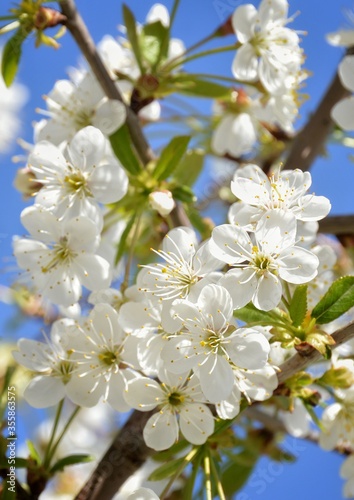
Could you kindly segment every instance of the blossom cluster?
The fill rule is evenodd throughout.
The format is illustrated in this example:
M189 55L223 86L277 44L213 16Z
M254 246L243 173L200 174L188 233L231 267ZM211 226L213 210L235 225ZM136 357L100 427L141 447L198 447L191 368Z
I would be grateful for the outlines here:
M256 164L245 162L236 169L230 187L234 202L229 206L228 223L214 226L209 237L200 242L200 235L192 227L180 226L165 231L159 248L153 248L151 259L140 266L135 285L128 286L128 278L121 280L116 268L117 243L128 222L117 211L113 226L106 223L107 208L126 197L130 179L111 148L109 137L126 124L126 103L108 99L90 70L74 70L70 80L59 80L46 98L47 109L40 112L46 117L35 124L35 143L29 154L26 170L31 179L27 194L34 195L34 204L22 210L21 220L29 236L14 238L14 254L20 267L40 298L58 307L59 317L43 341L21 338L13 355L16 361L34 374L23 395L33 407L42 408L57 405L64 397L80 407L91 408L105 401L117 412L136 410L152 413L143 431L146 444L155 450L167 450L182 436L192 445L203 445L214 432L216 419L233 419L241 412L242 404L268 400L278 385L277 372L288 351L274 336L276 328L258 321L249 324L235 320L239 311L246 307L279 319L289 315L289 299L298 285L308 285L306 300L312 310L335 279L333 268L337 259L332 247L317 242L318 221L327 216L331 207L328 199L310 192L312 179L309 172L272 168L268 173ZM232 17L232 25L238 41L238 49L232 67L233 76L243 87L230 93L230 103L222 100L215 105L222 116L215 128L211 142L215 153L236 157L248 154L258 139L263 122L291 133L297 109L295 91L304 77L298 33L288 28L288 4L286 0L262 0L258 9L249 4L238 7ZM115 84L128 102L134 91L133 83L143 76L130 44L125 38L105 37L99 45L99 52ZM331 450L340 442L354 446L353 390L346 387L334 391L335 400L323 412L320 445ZM280 414L290 432L300 436L310 420L300 397L295 393L291 414ZM146 198L163 219L176 206L171 191L149 192ZM167 28L170 21L166 9L158 5L148 13L147 24L158 21ZM157 99L137 112L141 121L157 119L161 112ZM165 61L177 60L184 51L183 42L171 38ZM353 362L340 359L335 366L354 373ZM340 71L343 78L352 60L346 59ZM246 93L244 85L255 85L256 93ZM148 178L154 165L149 165L144 173ZM83 308L85 289L91 292ZM341 110L334 108L332 116L337 117ZM345 464L342 475L350 478Z

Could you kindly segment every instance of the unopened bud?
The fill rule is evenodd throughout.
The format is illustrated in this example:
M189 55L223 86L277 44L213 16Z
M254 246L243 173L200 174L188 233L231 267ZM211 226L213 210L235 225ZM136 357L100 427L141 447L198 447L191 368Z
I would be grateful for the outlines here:
M166 216L172 211L175 206L175 202L171 192L167 190L160 190L162 191L157 191L150 193L149 198L150 206L158 212L162 216Z
M42 184L36 180L34 175L28 167L25 167L18 170L15 178L13 183L15 188L21 193L22 193L25 198L28 198L35 195L41 188Z

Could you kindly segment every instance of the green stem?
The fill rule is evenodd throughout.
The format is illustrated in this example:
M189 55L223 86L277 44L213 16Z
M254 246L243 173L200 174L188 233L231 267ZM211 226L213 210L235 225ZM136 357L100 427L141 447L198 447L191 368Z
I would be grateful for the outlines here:
M168 62L163 69L168 72L170 72L179 66L183 65L189 62L205 56L212 55L228 51L236 50L240 47L241 43L237 43L231 45L215 48L204 51L197 53L185 58L181 58L176 62L174 64L172 60Z
M68 429L74 419L78 413L80 411L81 407L76 407L75 409L68 420L59 436L51 450L49 454L48 455L48 465L49 465L61 441Z
M204 457L204 463L205 483L205 488L206 496L207 500L213 500L212 488L211 475L211 469L210 458L208 454L207 453Z
M290 305L292 298L291 292L290 290L289 283L285 282L284 283L284 287L287 300L289 303Z
M282 301L287 309L288 311L290 306L290 305L286 297L283 294L282 299Z
M163 500L169 491L172 485L177 478L178 478L185 468L193 459L198 452L200 448L193 448L186 456L184 460L179 467L175 473L168 482L167 484L160 495L160 500Z
M173 25L176 14L179 6L180 0L175 0L172 8L170 16L169 30L170 32Z
M218 80L227 82L235 84L237 81L235 78L223 76L221 75L217 75L205 73L187 73L189 74L187 75L191 77L191 79L196 78L201 78L213 80Z
M43 465L46 469L49 466L52 454L51 453L52 444L53 444L60 419L61 414L64 402L63 398L59 403L57 409L51 435L46 451L43 463Z
M198 475L200 465L202 461L203 457L201 453L198 453L195 458L192 469L191 473L187 479L182 495L184 500L193 500L193 493L197 475Z
M210 457L211 469L212 475L216 484L220 500L226 500L225 494L223 488L221 481L219 477L217 469L214 461L210 454L210 450L209 453Z
M130 271L133 260L135 247L139 233L140 224L142 216L142 213L141 213L137 215L137 218L132 238L127 262L123 281L121 285L121 292L124 293L127 288L129 284L129 279Z

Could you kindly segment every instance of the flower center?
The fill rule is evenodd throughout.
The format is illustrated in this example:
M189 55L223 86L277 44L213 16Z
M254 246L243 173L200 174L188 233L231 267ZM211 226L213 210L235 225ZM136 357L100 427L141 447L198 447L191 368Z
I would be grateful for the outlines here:
M57 364L56 369L57 375L60 377L64 384L68 383L71 377L71 374L73 370L74 366L70 361L66 360L62 360Z
M86 197L91 197L93 196L89 188L87 179L81 171L70 169L72 170L69 175L65 176L64 181L66 189L69 194L79 194Z
M257 246L254 246L252 250L254 257L250 263L253 268L257 273L261 275L268 271L276 275L276 267L274 264L272 257L261 252L259 250Z
M59 265L70 264L70 263L76 255L68 245L68 240L66 236L62 236L57 244L53 245L52 254L52 259L44 266L40 269L44 274L50 271L54 268Z
M81 110L81 111L75 113L75 122L79 130L80 129L90 125L92 120L93 112L89 112Z
M185 399L185 396L175 391L168 395L168 403L173 406L179 406L184 403Z
M108 350L103 352L98 355L99 360L105 365L107 366L111 366L117 363L117 356L115 352L109 351Z

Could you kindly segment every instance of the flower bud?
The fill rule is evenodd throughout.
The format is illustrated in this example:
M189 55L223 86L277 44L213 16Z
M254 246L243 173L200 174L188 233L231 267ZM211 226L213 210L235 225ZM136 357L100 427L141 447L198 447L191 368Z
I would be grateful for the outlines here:
M18 170L16 176L14 180L14 187L21 193L22 193L25 199L35 195L41 188L42 184L36 180L34 175L32 171L27 167L25 167Z
M154 209L158 211L161 216L166 216L172 211L175 206L175 202L171 192L167 190L160 190L162 191L157 191L150 193L149 198L150 206Z

